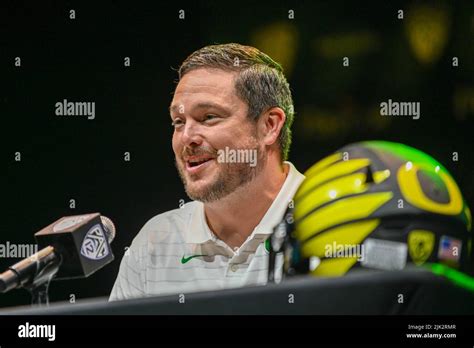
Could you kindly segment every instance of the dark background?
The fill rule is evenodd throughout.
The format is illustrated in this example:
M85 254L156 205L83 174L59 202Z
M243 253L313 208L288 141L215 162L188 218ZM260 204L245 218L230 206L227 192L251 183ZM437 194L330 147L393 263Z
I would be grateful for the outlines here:
M0 85L1 145L3 217L1 221L0 243L34 243L33 234L62 216L99 211L117 224L118 233L113 245L115 261L87 279L52 283L50 291L51 301L69 300L72 293L77 299L108 295L113 285L124 250L145 222L156 214L179 207L180 199L188 200L174 166L168 108L177 79L176 68L191 52L208 44L234 42L255 46L282 63L293 92L296 114L290 159L302 173L318 160L346 144L362 140L379 139L401 142L420 149L435 157L450 170L471 206L474 202L473 164L474 76L474 1L341 2L291 1L186 2L177 1L155 4L127 1L105 1L89 4L77 1L29 3L14 1L0 4ZM389 100L421 102L421 118L379 116L380 103ZM96 102L96 118L55 116L55 103L63 100ZM0 307L27 304L30 300L27 291L19 290L0 296ZM19 259L0 259L1 271ZM350 66L343 67L342 57L350 57ZM76 10L76 20L69 19L69 9ZM21 57L21 67L14 67L14 57ZM131 57L131 67L124 67L124 57ZM452 67L452 57L459 57L459 67ZM76 209L69 209L69 199L76 199ZM185 9L185 20L178 19L179 9ZM131 153L131 162L123 161L126 150ZM459 161L452 161L452 152L459 152ZM21 163L14 160L16 151L21 152ZM402 20L397 18L399 8L405 12ZM288 10L294 10L294 20L288 18Z

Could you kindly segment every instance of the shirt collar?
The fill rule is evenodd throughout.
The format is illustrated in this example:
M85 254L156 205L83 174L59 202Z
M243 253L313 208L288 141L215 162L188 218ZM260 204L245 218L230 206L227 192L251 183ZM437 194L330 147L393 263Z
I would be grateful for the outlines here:
M285 160L284 164L289 166L288 174L283 185L274 201L260 222L256 227L249 238L253 238L259 235L267 236L273 232L273 228L281 221L287 208L289 203L292 199L301 183L306 178L294 166L291 162ZM203 202L194 201L196 205L189 219L185 233L186 243L195 244L201 244L210 241L215 241L216 237L208 226L205 217Z

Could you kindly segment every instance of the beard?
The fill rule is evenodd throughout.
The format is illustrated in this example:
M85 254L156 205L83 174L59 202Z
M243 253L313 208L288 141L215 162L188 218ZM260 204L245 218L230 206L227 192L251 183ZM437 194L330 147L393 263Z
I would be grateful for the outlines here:
M265 159L264 152L258 148L258 143L255 137L252 137L248 143L250 146L245 147L245 150L256 151L256 165L251 167L250 163L218 163L216 158L217 152L213 149L202 147L195 149L185 149L182 154L193 155L207 154L213 156L214 165L218 168L214 169L212 181L204 185L196 186L193 182L199 175L190 175L186 173L182 160L179 164L175 159L175 164L178 170L180 176L183 182L186 193L191 199L205 203L212 203L225 197L239 189L243 188L253 181L264 166Z

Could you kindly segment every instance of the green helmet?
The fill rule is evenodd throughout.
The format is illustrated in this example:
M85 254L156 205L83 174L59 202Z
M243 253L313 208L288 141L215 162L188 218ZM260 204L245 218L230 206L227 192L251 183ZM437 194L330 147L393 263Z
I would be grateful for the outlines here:
M305 174L306 178L299 188L294 198L294 209L287 212L284 221L277 226L270 240L272 247L269 272L270 280L275 276L275 254L284 254L283 269L284 275L296 273L310 273L316 276L340 276L358 268L389 270L401 270L408 264L440 263L462 271L470 270L471 218L470 211L454 179L442 165L427 154L406 145L383 141L366 141L346 146L313 165Z

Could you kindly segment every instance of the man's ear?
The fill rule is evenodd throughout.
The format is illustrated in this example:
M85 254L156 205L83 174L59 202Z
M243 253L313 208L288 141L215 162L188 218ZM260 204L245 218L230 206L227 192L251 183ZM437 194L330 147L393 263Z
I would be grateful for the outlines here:
M286 118L285 112L279 107L273 107L268 110L262 114L258 121L259 125L258 126L259 132L260 137L265 145L271 145L275 143L278 139L281 131L285 122Z

